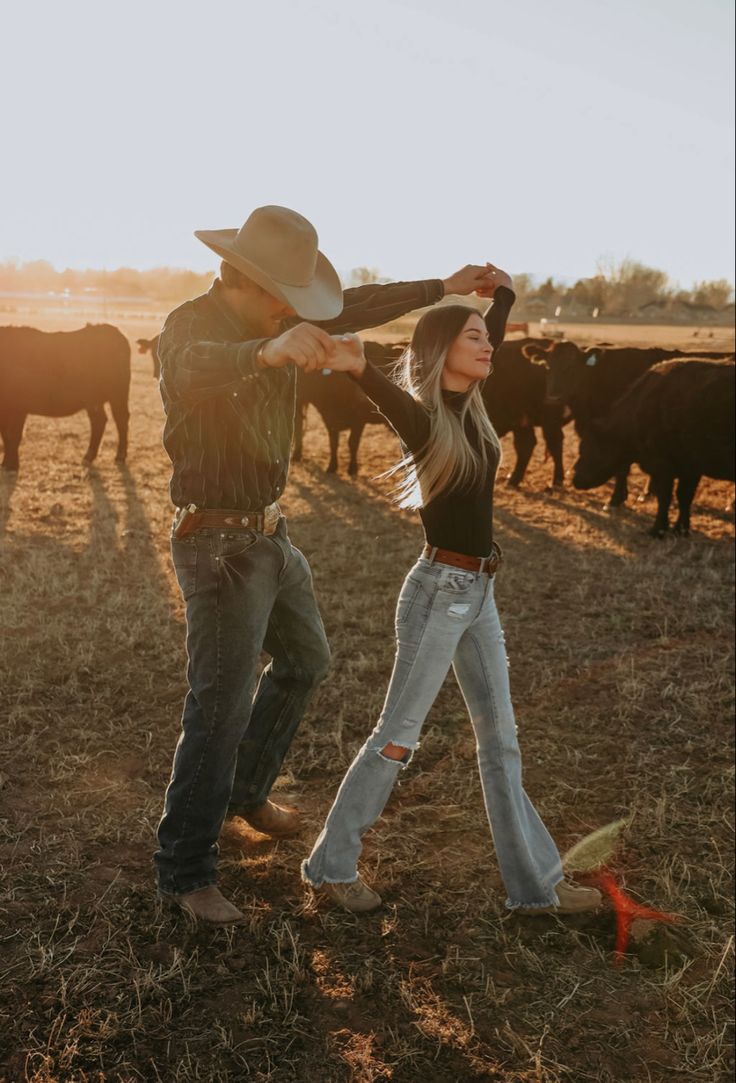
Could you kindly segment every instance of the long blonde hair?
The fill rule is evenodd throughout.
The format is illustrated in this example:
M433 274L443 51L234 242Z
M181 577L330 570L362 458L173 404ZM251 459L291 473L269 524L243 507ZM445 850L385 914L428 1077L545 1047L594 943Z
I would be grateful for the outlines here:
M411 342L397 364L396 379L426 409L430 424L430 432L424 447L415 454L408 454L387 473L403 472L403 477L395 491L396 500L403 509L425 506L442 492L471 489L488 469L489 449L500 458L500 444L481 397L481 382L475 382L466 394L459 414L455 413L443 399L441 381L447 354L469 319L477 310L465 305L453 304L430 309L417 322ZM479 437L479 450L471 446L465 433L465 421L469 417Z

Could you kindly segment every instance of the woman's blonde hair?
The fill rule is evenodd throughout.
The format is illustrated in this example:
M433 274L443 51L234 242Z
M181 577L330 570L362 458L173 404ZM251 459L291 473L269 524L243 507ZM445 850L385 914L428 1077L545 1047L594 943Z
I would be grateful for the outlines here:
M489 464L489 448L494 449L494 456L500 456L499 440L487 414L481 394L481 382L475 382L466 394L459 414L452 410L443 399L441 381L444 365L450 348L476 310L466 305L453 304L429 309L417 323L410 343L396 366L398 382L426 409L430 424L429 436L424 446L416 455L408 454L389 473L403 472L403 477L395 492L399 507L416 508L427 504L441 493L450 490L468 490L479 481ZM478 451L471 446L465 433L465 424L468 417L479 436Z

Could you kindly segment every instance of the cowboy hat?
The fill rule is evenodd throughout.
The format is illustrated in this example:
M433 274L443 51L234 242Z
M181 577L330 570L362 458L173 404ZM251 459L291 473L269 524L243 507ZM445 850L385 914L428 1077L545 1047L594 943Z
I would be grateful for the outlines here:
M335 269L319 250L317 233L309 221L295 211L279 206L264 206L254 210L240 229L210 230L195 230L195 236L227 262L271 294L286 302L304 319L325 320L339 315L343 307L342 287Z

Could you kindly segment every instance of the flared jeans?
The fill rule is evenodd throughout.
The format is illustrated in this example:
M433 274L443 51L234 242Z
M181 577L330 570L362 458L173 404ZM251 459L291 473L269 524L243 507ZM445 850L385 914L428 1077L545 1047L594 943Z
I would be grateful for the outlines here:
M348 770L312 852L302 866L303 879L317 888L325 882L345 883L356 880L363 835L380 817L400 771L408 764L418 744L423 723L452 665L475 731L479 769L486 810L509 908L557 906L555 887L563 878L560 853L523 788L520 752L511 700L504 638L495 603L493 577L421 558L408 574L399 596L396 615L397 648L392 675L380 719ZM383 753L388 744L407 749L404 758L398 761Z

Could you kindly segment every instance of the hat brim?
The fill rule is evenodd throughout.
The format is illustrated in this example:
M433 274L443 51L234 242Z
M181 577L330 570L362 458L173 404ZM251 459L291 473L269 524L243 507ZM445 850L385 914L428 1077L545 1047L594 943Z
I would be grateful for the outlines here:
M307 320L329 320L339 315L343 308L343 290L337 273L327 258L318 250L314 278L308 286L303 287L286 284L273 278L233 248L233 242L239 231L235 229L195 231L194 235L219 256L271 294L293 307L297 314Z

